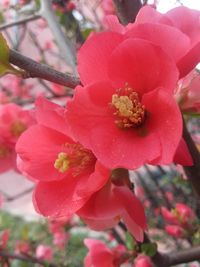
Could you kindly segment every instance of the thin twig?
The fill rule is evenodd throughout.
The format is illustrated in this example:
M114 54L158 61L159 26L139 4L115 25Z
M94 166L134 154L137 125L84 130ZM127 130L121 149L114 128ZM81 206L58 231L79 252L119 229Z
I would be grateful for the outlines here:
M9 202L13 201L22 197L26 195L27 194L31 193L33 191L34 187L30 187L32 188L29 188L25 190L24 191L17 194L13 196L6 196L5 200Z
M39 14L35 14L33 15L32 15L28 17L21 19L20 19L16 21L9 22L2 25L0 25L0 31L4 30L11 27L27 23L28 22L39 19L40 17L41 19L41 15Z

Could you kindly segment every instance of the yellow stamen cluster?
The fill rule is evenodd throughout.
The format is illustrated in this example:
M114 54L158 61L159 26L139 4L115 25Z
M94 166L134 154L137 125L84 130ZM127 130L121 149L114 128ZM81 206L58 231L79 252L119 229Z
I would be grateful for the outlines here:
M61 151L58 155L58 157L55 161L54 166L56 169L62 173L63 173L69 169L69 164L70 162L66 153L62 152Z
M59 171L63 173L70 169L71 169L73 177L79 175L82 170L86 168L92 163L94 163L95 159L95 158L91 151L87 150L82 145L78 144L71 144L67 143L63 145L63 150L66 152L60 152L58 155L57 159L55 160L54 167Z
M12 123L11 128L10 127L11 132L14 137L18 137L25 131L27 127L26 126L23 122L19 121L15 121L17 122Z
M126 85L124 89L118 89L116 93L112 95L112 105L116 110L113 114L117 116L117 120L115 121L116 125L120 128L124 128L139 127L144 122L145 116L145 109L144 105L142 105L139 99L138 93L134 92L131 88Z

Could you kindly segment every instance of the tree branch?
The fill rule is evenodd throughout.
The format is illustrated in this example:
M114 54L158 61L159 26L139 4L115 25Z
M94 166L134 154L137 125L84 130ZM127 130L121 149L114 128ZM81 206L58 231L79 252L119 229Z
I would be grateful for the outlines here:
M41 19L41 15L39 14L35 14L30 16L29 16L22 19L18 19L20 20L10 22L0 25L0 31L4 30L11 27L27 23L28 22L39 19L40 17Z
M138 12L142 6L142 4L140 0L113 0L113 2L116 8L120 21L125 25L131 22L134 22Z
M184 169L187 176L194 190L197 194L199 199L200 199L200 155L198 150L189 132L188 131L185 123L183 119L183 137L185 141L186 142L194 163L193 166L185 166Z
M168 253L160 253L158 250L155 255L155 256L152 257L152 260L155 266L158 267L162 266L163 267L168 267L183 263L187 263L189 262L196 261L200 260L200 246L196 246L198 247L195 247L187 249L181 251L177 251ZM149 243L151 242L146 234L145 233L145 238L144 243Z
M169 266L176 265L182 263L187 263L193 261L199 261L200 259L200 246L196 247L194 247L189 249L176 252L172 253L171 253L168 255L169 259Z
M49 263L45 261L37 259L37 258L29 256L26 256L21 254L17 254L12 252L1 250L0 251L0 256L6 259L15 259L23 261L28 262L39 264L44 266L53 267L58 267L55 264Z
M76 65L76 58L75 51L72 47L70 40L66 37L62 31L61 26L58 21L56 16L52 9L51 5L51 1L47 0L42 0L41 3L41 8L40 13L46 20L50 28L61 53L62 57L69 66L71 67L74 74L77 74Z
M76 87L80 82L79 78L74 76L70 74L65 74L55 70L46 65L38 63L35 61L27 57L22 55L14 50L10 50L10 56L9 61L14 65L26 71L27 76L24 78L39 78L53 82L67 87L72 88Z

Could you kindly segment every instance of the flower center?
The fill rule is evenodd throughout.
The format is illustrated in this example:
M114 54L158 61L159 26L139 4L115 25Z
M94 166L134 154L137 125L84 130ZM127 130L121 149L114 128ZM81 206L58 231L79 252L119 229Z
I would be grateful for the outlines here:
M15 121L17 122L12 123L11 128L10 127L11 132L14 137L18 137L25 131L27 127L26 126L23 122L19 121Z
M121 88L116 91L116 92L117 93L112 95L112 105L115 109L114 115L118 118L115 121L115 123L118 127L123 129L128 128L134 128L138 127L142 125L145 119L145 108L140 101L139 96L137 92L133 91L133 89L127 85L125 85L125 88Z
M71 144L67 143L63 145L63 151L58 154L57 158L54 163L54 167L60 172L63 173L69 170L69 168L72 172L72 175L75 176L79 175L81 171L85 170L94 164L96 160L93 154L90 150L85 149L82 145L78 144Z
M9 149L5 146L6 145L0 144L0 159L7 157L9 153Z
M69 169L69 162L70 164L68 157L66 153L62 152L61 151L58 155L58 158L55 160L54 167L59 170L59 171L63 173Z

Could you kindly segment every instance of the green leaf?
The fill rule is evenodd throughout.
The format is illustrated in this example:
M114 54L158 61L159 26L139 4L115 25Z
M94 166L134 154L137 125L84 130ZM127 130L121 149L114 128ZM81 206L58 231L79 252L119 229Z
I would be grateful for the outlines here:
M126 238L125 242L126 246L128 249L129 250L135 250L135 248L136 244L134 239L130 233L128 232L126 232Z
M19 70L13 67L9 62L9 47L5 39L1 33L0 34L0 76L2 76L8 73L12 73L17 75L21 74L20 75L24 72L21 70Z
M156 254L157 250L157 244L155 243L145 243L141 245L141 249L143 253L150 257L152 257Z
M82 31L82 36L83 34L84 39L88 39L87 38L90 34L93 30L94 32L94 29L92 28L87 28Z

